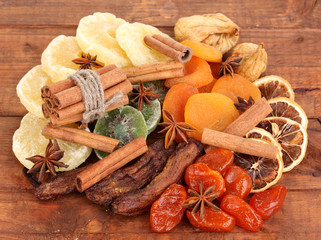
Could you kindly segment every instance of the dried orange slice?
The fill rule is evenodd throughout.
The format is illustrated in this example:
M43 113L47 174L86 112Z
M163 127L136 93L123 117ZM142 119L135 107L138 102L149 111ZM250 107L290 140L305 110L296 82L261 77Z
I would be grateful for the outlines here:
M295 102L288 98L282 97L278 97L280 98L275 98L268 100L268 101L270 105L273 110L271 114L267 117L275 116L273 117L285 117L295 121L299 123L306 129L307 129L308 121L307 117L303 109Z
M274 75L268 75L270 76L266 76L259 79L254 82L253 83L260 89L262 96L268 99L279 97L284 97L289 98L294 101L294 93L292 88L289 82L282 78L278 76Z
M305 155L307 147L308 138L307 133L303 126L295 121L288 118L280 117L268 117L261 121L258 125L258 127L262 128L271 133L274 138L280 145L282 149L282 157L284 164L284 172L287 172L291 170L300 163L303 159Z
M283 164L281 148L277 142L270 133L262 129L258 128L254 128L246 134L246 137L255 139L255 140L263 142L267 144L272 144L278 147L279 151L276 159L271 159L254 156L238 153L234 153L234 164L241 167L247 171L250 175L253 181L251 193L261 192L269 188L274 185L278 182L282 175L284 164Z

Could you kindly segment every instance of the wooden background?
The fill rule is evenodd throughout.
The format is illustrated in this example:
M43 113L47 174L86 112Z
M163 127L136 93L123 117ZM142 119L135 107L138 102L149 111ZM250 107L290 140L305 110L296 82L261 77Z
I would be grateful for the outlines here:
M213 239L321 239L321 136L321 83L320 79L321 65L321 3L316 0L240 0L236 1L230 0L138 0L134 1L116 0L89 0L83 1L67 0L50 0L46 1L28 0L0 0L0 79L1 83L0 100L0 168L0 239ZM140 22L153 25L173 36L173 27L178 18L189 15L222 12L238 24L242 29L240 42L250 41L256 43L264 42L269 58L269 64L266 74L280 75L291 83L296 92L296 99L304 108L309 118L309 143L306 157L302 164L282 177L281 183L287 185L288 193L283 208L270 219L265 221L261 230L255 234L237 227L230 233L205 233L194 228L185 220L170 233L156 234L151 231L148 214L130 218L117 216L90 202L83 196L77 193L62 197L55 201L42 202L36 199L31 192L32 188L22 175L22 168L12 152L12 135L19 126L21 118L26 112L16 95L15 90L17 83L24 74L35 65L40 64L41 53L53 38L60 34L74 35L79 21L82 17L97 12L110 12L130 22Z

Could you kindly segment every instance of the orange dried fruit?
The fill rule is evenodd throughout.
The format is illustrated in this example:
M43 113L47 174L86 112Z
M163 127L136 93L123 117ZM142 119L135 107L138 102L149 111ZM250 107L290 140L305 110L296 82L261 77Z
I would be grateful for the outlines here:
M199 88L208 84L212 81L213 81L213 77L211 73L211 69L208 63L204 60L200 58L193 56L191 60L185 64L185 74L183 77L171 78L166 80L165 82L165 86L169 88L170 88L176 84L181 83L187 83L192 85L197 88Z
M166 110L171 113L177 122L183 122L185 121L184 116L185 106L189 97L193 95L198 93L198 89L193 86L189 84L185 83L179 83L170 88L165 97L163 104L163 111ZM183 140L178 134L175 139L177 142L181 142ZM168 122L168 118L167 120L165 116L163 113L164 121L164 122Z
M208 84L204 86L199 88L199 93L210 93L214 85L219 77L220 68L222 64L220 63L208 62L208 63L210 66L213 78L213 81Z
M211 91L213 88L217 80L217 79L214 78L213 81L206 85L202 87L198 88L199 93L211 93Z
M219 75L222 63L220 63L208 62L210 66L212 74L215 79L219 79L220 75Z
M201 93L193 95L189 98L185 107L185 122L190 124L196 128L199 132L191 132L187 135L196 139L201 140L202 133L204 128L207 128L219 131L222 131L239 116L239 112L235 107L233 101L229 98L221 94L217 93Z
M252 83L240 75L235 73L233 78L230 74L223 76L217 80L211 92L220 93L230 98L234 103L238 103L238 101L237 97L241 97L244 99L249 99L250 95L254 100L255 102L261 98L261 93L258 87L257 87Z
M166 110L171 113L177 122L183 122L185 121L184 116L185 106L187 102L188 99L193 95L198 93L198 89L191 85L186 83L181 83L176 85L175 85L171 88L170 88L165 97L163 104L163 110ZM164 119L165 122L168 119Z
M200 42L188 40L185 40L181 42L184 45L190 47L193 51L193 56L195 56L203 59L210 62L222 62L222 54L218 49L214 47Z

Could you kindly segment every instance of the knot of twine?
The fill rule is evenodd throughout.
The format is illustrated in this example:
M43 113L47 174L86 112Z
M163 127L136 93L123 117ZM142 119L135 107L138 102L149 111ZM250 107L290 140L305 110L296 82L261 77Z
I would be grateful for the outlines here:
M81 90L85 107L85 111L83 114L83 118L82 122L87 123L91 122L104 116L105 110L108 106L116 102L123 96L123 92L119 92L112 97L112 98L107 101L104 100L104 90L101 83L99 75L90 69L80 70L69 76L74 82Z

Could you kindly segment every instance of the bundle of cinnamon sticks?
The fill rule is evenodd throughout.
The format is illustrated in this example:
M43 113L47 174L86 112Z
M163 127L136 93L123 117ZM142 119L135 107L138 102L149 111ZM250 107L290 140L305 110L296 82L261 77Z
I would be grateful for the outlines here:
M54 125L63 125L83 120L82 119L82 115L85 110L85 105L80 87L76 86L72 79L70 78L42 87L42 97L44 101L42 108L45 117L49 117L51 121ZM109 100L118 93L122 93L121 97L106 107L105 112L110 111L123 105L128 104L129 100L127 95L132 89L132 84L128 81L125 73L114 65L110 65L97 70L96 73L100 76L100 80L104 91L104 100L107 101Z

